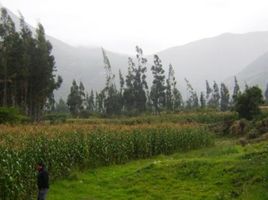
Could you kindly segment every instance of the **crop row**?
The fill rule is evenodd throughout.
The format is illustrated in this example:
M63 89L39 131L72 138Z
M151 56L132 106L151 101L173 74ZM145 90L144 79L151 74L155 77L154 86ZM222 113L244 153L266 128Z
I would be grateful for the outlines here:
M134 159L148 158L160 154L169 154L180 151L184 151L194 149L213 144L213 137L205 128L187 127L175 128L162 126L157 128L150 127L141 129L135 128L127 131L123 129L113 130L102 128L98 128L87 131L73 131L55 134L54 137L48 137L48 134L41 131L35 134L25 134L21 137L15 134L2 134L0 139L0 200L11 200L32 199L33 190L35 192L36 183L35 164L41 160L47 165L52 180L67 176L73 167L94 167L115 164L124 163Z

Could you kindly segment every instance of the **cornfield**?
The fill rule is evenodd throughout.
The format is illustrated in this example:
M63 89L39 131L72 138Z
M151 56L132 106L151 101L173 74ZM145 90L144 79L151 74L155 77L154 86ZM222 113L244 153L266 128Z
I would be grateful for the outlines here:
M169 154L180 151L184 151L214 144L213 143L213 137L204 126L196 124L155 124L156 125L145 124L129 126L123 125L110 125L74 124L70 124L52 125L32 125L0 126L0 200L33 199L33 194L36 190L36 181L35 166L37 162L42 161L46 164L52 180L67 176L72 168L83 168L103 166L128 162L130 160L147 158L161 154Z

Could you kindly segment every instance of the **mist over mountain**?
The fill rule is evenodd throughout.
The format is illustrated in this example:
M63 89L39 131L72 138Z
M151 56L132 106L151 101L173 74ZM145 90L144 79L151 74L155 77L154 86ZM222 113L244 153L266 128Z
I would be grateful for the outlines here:
M246 84L250 86L258 85L264 92L266 88L266 86L268 83L268 52L266 52L266 53L262 55L255 60L238 73L236 75L238 81L242 88L244 88ZM226 82L231 88L233 84L233 77L231 77L227 79Z
M205 80L214 81L214 80L218 82L225 80L226 78L234 75L241 71L245 67L267 51L268 49L268 32L251 32L253 33L239 34L225 34L215 37L193 42L182 46L174 47L158 53L158 54L166 64L170 63L174 66L176 75L180 81L185 77L186 77L190 80L194 87L199 90L205 88Z
M242 34L233 34L229 33L214 37L195 41L184 45L173 47L157 53L162 61L167 75L168 65L172 63L177 78L178 86L184 93L185 89L185 85L184 78L187 78L197 91L205 90L205 80L212 82L214 80L219 83L225 80L229 77L237 76L241 83L246 82L251 85L259 84L263 89L266 84L266 80L268 76L266 63L268 63L268 32L253 32ZM61 87L55 94L57 99L60 97L66 98L68 94L71 83L73 79L83 82L88 93L91 89L98 90L104 88L105 78L105 73L101 49L101 47L75 47L53 37L47 35L47 39L53 44L53 54L55 58L57 69L57 73L63 77L63 83ZM120 68L125 75L128 67L128 55L107 51L112 67L113 72L118 78L118 72ZM151 84L151 66L153 62L153 55L148 55L148 83ZM19 24L19 18L9 11L18 28ZM228 79L230 87L233 79ZM133 55L135 49L133 46ZM34 31L33 27L30 28Z

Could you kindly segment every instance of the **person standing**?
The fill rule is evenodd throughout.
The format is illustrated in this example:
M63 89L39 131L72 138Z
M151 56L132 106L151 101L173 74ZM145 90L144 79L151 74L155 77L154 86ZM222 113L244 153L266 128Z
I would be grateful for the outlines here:
M40 162L37 165L38 174L37 177L38 194L38 196L37 200L45 200L48 192L49 186L49 175L45 167L44 163Z

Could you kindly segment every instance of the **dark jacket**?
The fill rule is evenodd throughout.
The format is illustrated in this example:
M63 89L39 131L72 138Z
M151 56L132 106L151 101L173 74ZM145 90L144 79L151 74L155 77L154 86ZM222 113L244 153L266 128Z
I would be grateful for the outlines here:
M43 170L40 170L37 177L37 181L38 189L49 189L49 177L48 173L45 169L41 169Z

